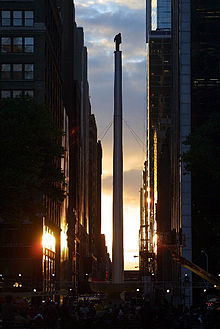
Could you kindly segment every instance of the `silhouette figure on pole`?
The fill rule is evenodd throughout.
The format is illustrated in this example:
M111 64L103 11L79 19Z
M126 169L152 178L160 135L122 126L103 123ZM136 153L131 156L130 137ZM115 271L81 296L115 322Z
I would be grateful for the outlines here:
M119 49L119 45L122 43L121 34L121 33L120 33L115 36L114 41L116 44L116 51L117 51L121 50Z

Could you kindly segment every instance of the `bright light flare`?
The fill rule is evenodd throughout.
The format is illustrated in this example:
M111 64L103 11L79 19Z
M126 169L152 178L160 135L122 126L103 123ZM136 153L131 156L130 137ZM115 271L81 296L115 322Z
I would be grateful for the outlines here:
M50 234L49 229L47 226L44 226L43 229L43 235L42 240L43 250L48 249L54 252L55 252L55 237L52 232Z
M68 258L68 247L67 238L67 234L66 232L62 230L61 233L61 251L62 259L65 260Z
M153 239L153 249L155 254L157 254L157 250L158 236L157 234L154 234Z

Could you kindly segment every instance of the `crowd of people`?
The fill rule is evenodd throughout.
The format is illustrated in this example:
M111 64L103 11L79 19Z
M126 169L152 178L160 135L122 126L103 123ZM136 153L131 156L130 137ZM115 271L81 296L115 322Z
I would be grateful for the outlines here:
M188 309L181 306L175 308L164 299L159 299L153 300L145 297L141 300L134 299L116 304L106 299L81 300L77 302L72 300L66 300L60 306L58 303L50 301L41 301L41 303L29 303L23 300L13 300L12 296L7 296L1 304L0 323L0 328L7 329L30 329L32 328L39 329L127 329L131 328L136 329L215 329L219 328L220 320L220 311L214 309L210 310L200 307Z

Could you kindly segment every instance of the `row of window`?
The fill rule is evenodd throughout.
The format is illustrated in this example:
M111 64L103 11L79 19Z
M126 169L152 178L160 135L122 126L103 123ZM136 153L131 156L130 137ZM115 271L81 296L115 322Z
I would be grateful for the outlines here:
M33 98L34 96L34 91L32 90L1 90L0 97L1 95L1 99L14 98L19 98L26 97Z
M1 80L32 80L34 77L34 64L1 64L1 71L0 69L1 76Z
M34 12L32 11L8 11L2 10L1 13L1 26L4 27L14 26L15 27L24 27L22 26L31 27L34 25Z
M34 51L34 38L32 37L2 37L0 38L1 46L1 52L6 53L33 53Z

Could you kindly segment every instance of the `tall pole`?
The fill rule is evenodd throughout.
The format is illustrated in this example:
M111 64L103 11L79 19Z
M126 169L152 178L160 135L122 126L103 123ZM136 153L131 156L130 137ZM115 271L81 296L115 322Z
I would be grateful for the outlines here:
M114 139L113 162L113 237L112 260L113 265L112 272L112 279L113 283L122 283L124 280L124 263L123 240L123 163L122 140L122 57L122 53L119 49L119 45L121 44L121 34L119 33L114 40L116 44L115 57L115 65L114 88Z

